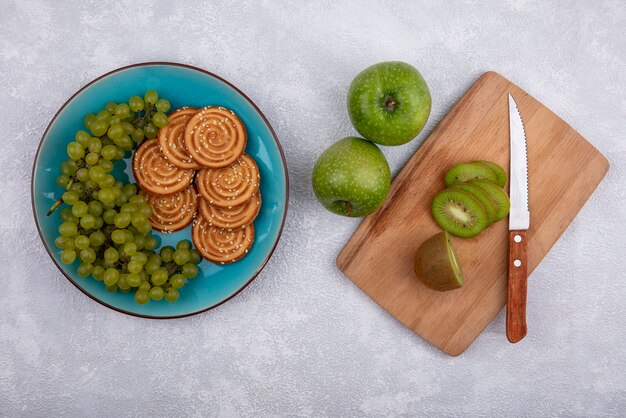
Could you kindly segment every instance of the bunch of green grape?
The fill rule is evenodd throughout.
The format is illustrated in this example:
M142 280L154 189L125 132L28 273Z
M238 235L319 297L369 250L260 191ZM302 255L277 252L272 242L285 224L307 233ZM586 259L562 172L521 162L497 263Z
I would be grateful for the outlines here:
M89 132L82 130L76 133L75 140L67 145L68 159L61 164L61 173L56 180L57 184L66 189L61 198L51 209L49 214L64 203L60 213L62 223L59 227L55 245L62 250L61 259L67 265L79 260L78 273L81 277L92 276L95 280L102 281L109 291L134 291L136 303L145 304L151 299L175 302L179 297L179 289L198 274L197 264L201 261L201 257L188 240L179 241L175 247L165 246L157 254L158 240L151 234L152 226L149 219L153 209L140 194L136 184L124 184L112 175L114 161L122 159L144 139L156 137L160 128L168 124L166 113L171 108L168 100L159 97L156 91L148 90L143 98L136 96L131 97L128 103L107 103L106 108L95 114L88 114L83 121Z

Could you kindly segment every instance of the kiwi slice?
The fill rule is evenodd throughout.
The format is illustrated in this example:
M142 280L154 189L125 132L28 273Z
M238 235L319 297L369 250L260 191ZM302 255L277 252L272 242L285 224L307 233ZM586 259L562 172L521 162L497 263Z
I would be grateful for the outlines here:
M449 169L444 178L445 184L449 187L456 183L466 182L472 180L486 179L495 182L497 181L496 173L490 168L483 164L475 162L473 163L465 163L459 164Z
M506 172L502 167L495 163L487 161L482 160L476 161L476 163L482 164L493 170L496 175L496 181L495 183L499 186L503 188L507 181L507 176Z
M416 275L422 282L426 286L434 290L441 291L446 291L461 288L464 284L464 280L459 263L454 250L452 246L451 237L447 232L441 232L430 238L421 244L416 253L414 259L414 270Z
M466 238L472 237L477 235L485 229L489 224L485 210L482 204L469 193L461 190L453 189L445 189L437 194L433 200L432 205L432 214L435 221L442 229L456 236Z
M457 183L453 185L454 189L462 190L469 193L481 203L484 207L487 218L490 225L498 220L495 203L491 199L489 195L479 187L475 185L468 183Z
M486 180L474 180L469 182L469 183L477 186L487 193L495 204L496 208L497 220L504 219L508 215L510 208L510 201L508 196L504 190L494 183L490 181Z

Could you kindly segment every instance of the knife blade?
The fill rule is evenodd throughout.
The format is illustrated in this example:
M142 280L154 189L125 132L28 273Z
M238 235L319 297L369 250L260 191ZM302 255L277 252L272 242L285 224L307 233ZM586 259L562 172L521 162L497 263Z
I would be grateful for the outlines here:
M527 279L527 231L530 226L530 215L528 193L528 166L526 134L523 121L517 104L512 95L509 94L510 167L509 190L510 201L509 226L509 257L506 331L508 339L511 343L515 343L523 339L527 332L526 317Z

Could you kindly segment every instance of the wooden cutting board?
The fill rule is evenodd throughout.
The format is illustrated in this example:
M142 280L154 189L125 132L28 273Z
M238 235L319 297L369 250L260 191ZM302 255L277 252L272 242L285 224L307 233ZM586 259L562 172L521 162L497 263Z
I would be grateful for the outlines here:
M453 240L465 279L464 287L450 292L436 292L424 286L414 277L413 258L416 247L440 230L431 218L430 207L434 195L444 188L443 175L454 164L475 160L490 160L509 170L508 93L513 94L525 124L528 145L530 228L528 232L528 265L530 274L560 237L608 171L609 164L605 157L566 123L535 99L497 73L489 72L481 76L427 139L393 181L387 200L377 212L365 218L337 258L337 265L353 282L393 316L420 336L450 355L462 354L505 305L507 285L508 219L493 225L476 238ZM504 326L501 341L506 342ZM529 323L529 334L534 327Z

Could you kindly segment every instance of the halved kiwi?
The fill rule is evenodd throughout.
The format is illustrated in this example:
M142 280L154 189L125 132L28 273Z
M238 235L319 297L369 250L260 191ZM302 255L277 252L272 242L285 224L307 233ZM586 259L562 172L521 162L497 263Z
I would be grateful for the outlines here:
M472 180L486 179L495 182L497 181L496 173L490 168L483 164L475 162L473 163L463 163L455 166L448 170L444 178L445 185L449 187L456 183L466 182Z
M477 186L486 192L490 197L494 203L496 207L496 212L498 220L504 219L508 215L510 208L510 201L508 196L504 190L494 183L490 181L486 180L474 180L469 182L469 183Z
M507 176L506 172L502 167L495 163L483 160L479 160L481 161L476 161L476 163L482 164L493 170L496 175L496 179L495 183L499 186L503 188L507 181Z
M434 198L432 204L432 214L435 221L442 229L456 236L467 238L475 236L485 229L489 224L485 210L482 204L469 193L461 190L451 189L445 189L437 194Z
M464 286L464 280L459 263L453 248L450 235L446 232L441 232L430 238L421 244L416 253L414 259L414 270L417 277L428 287L434 290L445 291L456 289Z
M453 185L454 189L462 190L469 193L479 201L484 207L487 218L490 225L498 220L495 203L493 202L488 194L478 186L468 183L457 183Z

